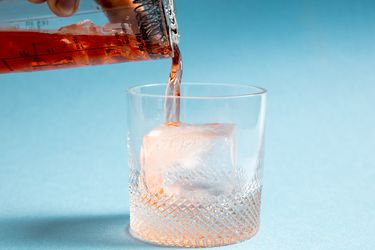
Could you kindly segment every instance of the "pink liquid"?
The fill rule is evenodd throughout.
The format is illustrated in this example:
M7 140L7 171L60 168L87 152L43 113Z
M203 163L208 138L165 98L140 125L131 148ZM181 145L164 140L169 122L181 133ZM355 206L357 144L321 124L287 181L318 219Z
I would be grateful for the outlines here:
M122 62L128 62L155 59L171 57L172 49L168 46L159 46L147 44L140 35L129 35L124 33L120 33L108 35L78 35L55 33L49 33L17 30L15 31L0 31L0 73L8 73L23 72L76 67L91 65L108 64Z

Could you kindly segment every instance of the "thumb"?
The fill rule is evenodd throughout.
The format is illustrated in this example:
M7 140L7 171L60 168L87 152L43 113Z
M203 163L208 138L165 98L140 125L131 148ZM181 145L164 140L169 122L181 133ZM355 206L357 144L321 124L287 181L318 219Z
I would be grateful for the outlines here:
M65 17L73 15L76 11L79 5L80 0L48 0L48 4L50 9L58 16Z

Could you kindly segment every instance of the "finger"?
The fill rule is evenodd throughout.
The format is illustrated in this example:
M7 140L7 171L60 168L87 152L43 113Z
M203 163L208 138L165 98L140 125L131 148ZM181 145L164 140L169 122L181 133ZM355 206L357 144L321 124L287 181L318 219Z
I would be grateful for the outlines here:
M28 0L29 2L36 3L42 3L46 1L47 0Z
M58 16L65 17L73 15L76 11L79 5L80 0L48 0L48 4L50 9Z

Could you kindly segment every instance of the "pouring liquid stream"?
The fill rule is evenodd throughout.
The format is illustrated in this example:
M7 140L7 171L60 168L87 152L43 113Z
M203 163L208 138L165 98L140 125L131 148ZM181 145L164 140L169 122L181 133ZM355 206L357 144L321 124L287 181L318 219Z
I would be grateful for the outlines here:
M172 64L171 71L169 77L165 94L164 109L164 118L167 125L174 126L179 126L180 122L180 99L181 83L183 70L183 66L181 53L177 44L173 45L174 53L172 60Z

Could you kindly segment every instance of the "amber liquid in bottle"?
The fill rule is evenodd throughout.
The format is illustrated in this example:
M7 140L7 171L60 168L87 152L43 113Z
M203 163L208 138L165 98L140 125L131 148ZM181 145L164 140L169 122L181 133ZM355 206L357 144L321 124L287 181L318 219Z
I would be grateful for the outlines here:
M143 40L141 35L131 35L119 32L119 33L108 35L99 35L95 34L84 35L62 34L58 32L54 33L49 33L17 30L13 31L0 31L0 73L28 72L49 69L54 69L76 67L90 65L106 64L164 58L171 57L172 52L170 47L150 44Z

